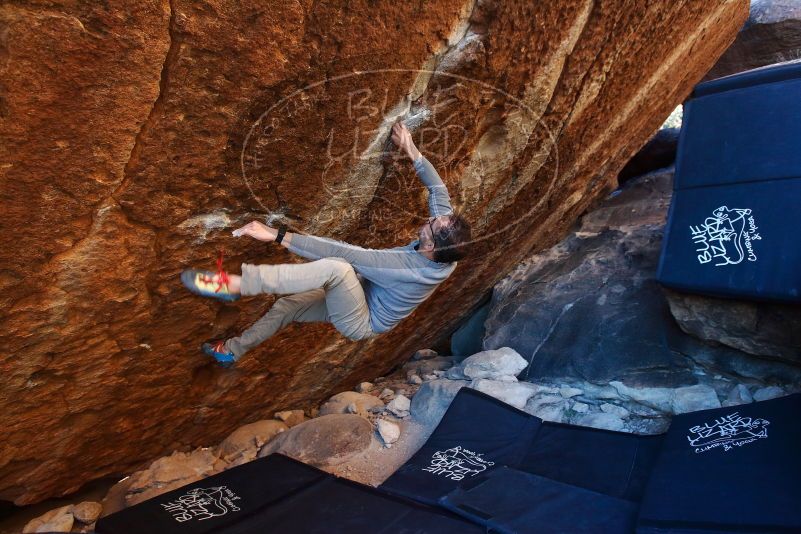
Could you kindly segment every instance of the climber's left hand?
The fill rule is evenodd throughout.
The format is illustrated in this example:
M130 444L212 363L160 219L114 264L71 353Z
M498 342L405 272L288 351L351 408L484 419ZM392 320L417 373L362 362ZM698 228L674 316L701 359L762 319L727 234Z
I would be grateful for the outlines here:
M236 230L232 233L236 237L246 235L258 240L267 242L271 242L276 239L278 230L258 221L251 221L251 222Z

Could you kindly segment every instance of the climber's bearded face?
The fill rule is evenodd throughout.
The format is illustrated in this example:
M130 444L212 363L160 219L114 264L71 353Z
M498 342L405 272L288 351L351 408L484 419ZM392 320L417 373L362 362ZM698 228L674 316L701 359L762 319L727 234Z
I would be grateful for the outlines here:
M419 240L420 244L424 246L428 244L434 244L434 233L439 231L449 225L450 217L446 215L436 217L431 217L418 229Z

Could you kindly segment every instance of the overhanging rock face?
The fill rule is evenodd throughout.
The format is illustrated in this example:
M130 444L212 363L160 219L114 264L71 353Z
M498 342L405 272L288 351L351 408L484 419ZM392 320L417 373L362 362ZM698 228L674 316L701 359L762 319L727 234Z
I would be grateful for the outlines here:
M595 198L613 188L613 177L730 44L748 14L748 1L571 1L299 2L270 1L253 7L214 0L204 3L173 0L169 2L55 3L42 7L8 3L0 7L0 172L4 232L0 232L2 320L0 403L5 435L0 443L0 498L23 504L72 491L90 479L129 471L144 461L179 448L217 442L238 425L272 415L275 410L303 406L377 375L449 331L484 292L530 251L552 245ZM297 231L320 234L373 248L409 242L425 214L425 192L417 184L411 165L380 156L392 119L404 115L420 147L446 179L455 204L464 209L477 237L474 253L426 303L389 333L367 342L348 342L327 325L290 326L231 371L216 370L197 354L200 341L237 332L270 307L271 296L226 306L191 296L179 285L178 272L189 265L213 267L213 256L224 246L230 271L240 262L297 262L281 247L230 238L230 229L257 216L285 220Z

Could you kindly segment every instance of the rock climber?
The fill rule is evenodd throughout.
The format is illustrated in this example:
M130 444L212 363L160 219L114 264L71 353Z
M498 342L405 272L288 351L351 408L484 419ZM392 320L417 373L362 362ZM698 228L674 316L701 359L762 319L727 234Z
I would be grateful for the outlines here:
M386 249L368 249L326 238L287 232L284 225L274 228L255 220L234 231L235 236L247 235L257 240L278 243L297 255L314 261L296 264L261 265L241 264L241 275L228 274L218 264L219 272L186 269L181 275L182 282L192 293L225 301L261 294L288 295L278 299L267 313L238 337L203 343L201 350L224 367L231 367L246 353L292 322L330 322L343 335L352 340L367 339L389 331L428 297L455 270L458 260L464 258L471 235L470 225L461 214L454 212L446 187L434 167L418 150L408 129L400 120L392 126L391 140L413 163L414 169L427 190L430 216L418 231L418 238L407 245Z

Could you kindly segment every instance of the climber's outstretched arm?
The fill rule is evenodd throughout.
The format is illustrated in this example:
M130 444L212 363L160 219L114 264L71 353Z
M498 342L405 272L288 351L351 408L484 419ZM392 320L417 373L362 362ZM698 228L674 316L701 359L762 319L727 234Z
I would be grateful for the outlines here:
M408 268L411 264L408 256L416 252L405 250L401 247L394 249L384 249L380 250L363 248L340 241L316 236L287 232L280 244L301 257L313 260L330 257L342 258L354 266L359 268L366 277L371 278L374 270ZM272 242L276 239L278 230L258 221L253 221L236 231L238 235L246 235L261 241Z
M437 217L441 215L447 215L453 212L446 186L433 166L420 152L415 145L407 128L402 122L398 121L392 126L392 140L413 162L416 173L428 191L429 212L432 217Z

